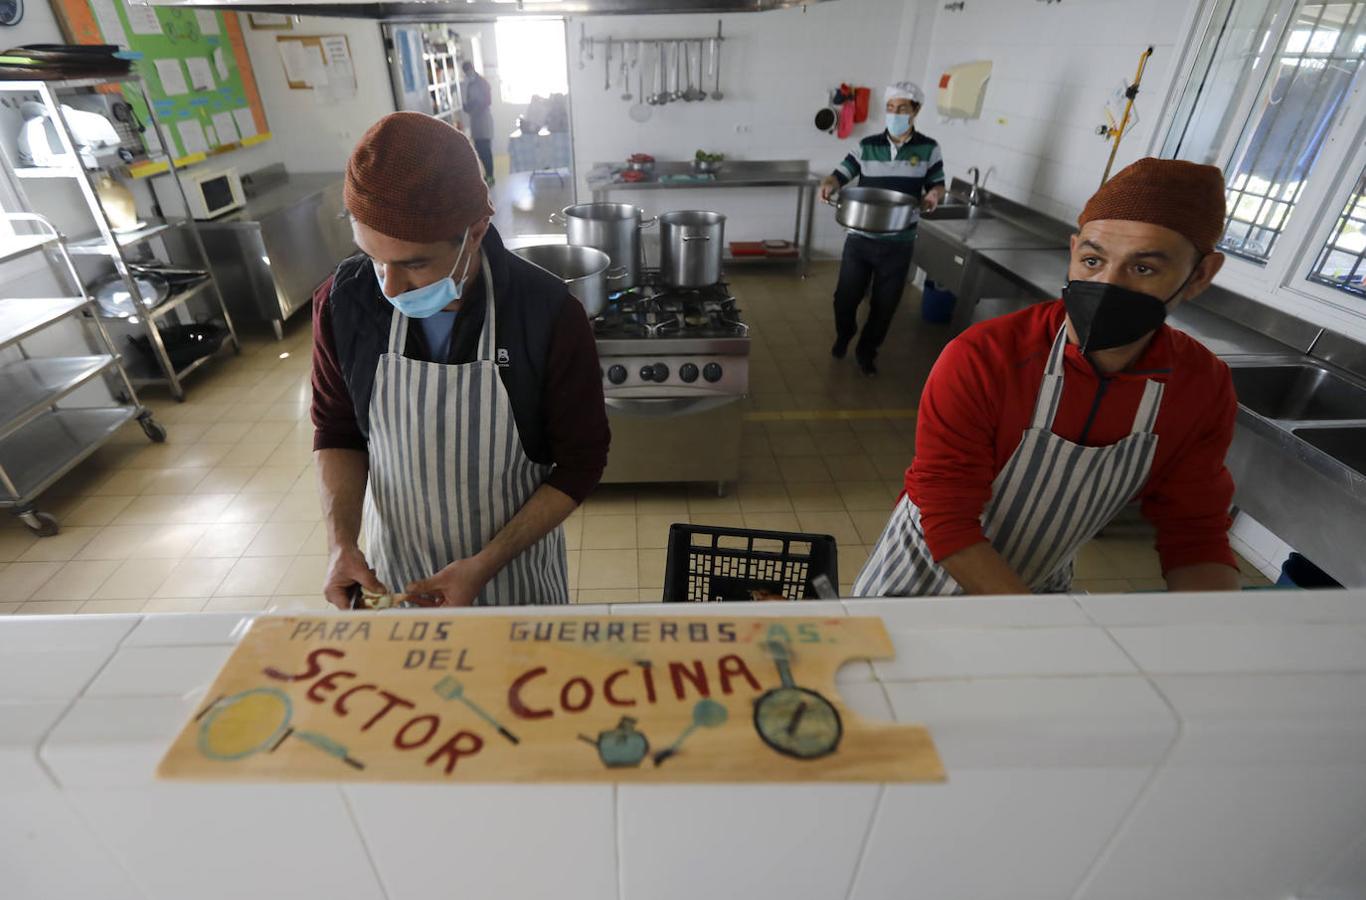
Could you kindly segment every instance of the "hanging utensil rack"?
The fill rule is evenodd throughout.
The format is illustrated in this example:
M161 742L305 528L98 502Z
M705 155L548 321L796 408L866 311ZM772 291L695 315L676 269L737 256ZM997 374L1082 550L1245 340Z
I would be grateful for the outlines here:
M578 67L583 69L596 58L598 48L610 59L613 54L628 55L629 63L618 60L605 66L605 90L612 90L614 67L621 66L621 87L628 94L632 70L638 66L643 69L654 61L655 69L660 69L671 52L678 59L678 54L689 53L694 46L699 48L695 57L697 71L692 73L696 91L688 99L680 95L677 99L703 100L707 99L720 100L725 96L720 87L720 49L725 40L722 21L718 19L716 34L703 36L643 37L590 36L581 24ZM709 77L712 81L709 89L703 77ZM624 95L623 100L632 99ZM650 105L663 105L655 102Z

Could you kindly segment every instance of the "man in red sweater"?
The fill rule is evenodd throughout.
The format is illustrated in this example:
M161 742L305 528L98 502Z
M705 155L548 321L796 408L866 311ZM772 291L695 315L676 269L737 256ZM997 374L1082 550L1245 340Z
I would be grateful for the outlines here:
M1234 484L1223 462L1233 434L1237 405L1228 368L1200 343L1163 323L1172 309L1206 289L1224 262L1215 247L1225 224L1224 179L1218 168L1149 157L1123 170L1097 192L1079 218L1080 232L1072 237L1069 281L1061 299L975 325L947 346L928 379L919 408L915 455L899 502L853 589L856 596L907 596L927 594L1021 594L1069 589L1075 553L1134 498L1155 527L1165 580L1170 590L1237 590L1240 582L1227 534Z

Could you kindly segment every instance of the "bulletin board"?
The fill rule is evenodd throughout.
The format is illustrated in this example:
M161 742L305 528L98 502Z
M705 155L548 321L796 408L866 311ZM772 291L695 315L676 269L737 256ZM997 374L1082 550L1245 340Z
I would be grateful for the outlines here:
M134 65L145 84L155 112L172 146L168 150L178 166L191 165L213 155L270 139L269 130L237 14L211 9L157 7L120 0L51 0L69 42L84 44L117 44L143 55ZM147 122L147 112L137 91L125 87L124 94L141 120ZM130 166L133 175L144 176L167 170L165 162Z

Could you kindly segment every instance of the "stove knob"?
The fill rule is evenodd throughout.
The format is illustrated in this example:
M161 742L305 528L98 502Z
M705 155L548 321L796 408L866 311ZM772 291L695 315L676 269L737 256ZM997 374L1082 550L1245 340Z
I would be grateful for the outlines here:
M693 383L699 378L699 370L698 366L692 363L686 363L679 368L679 376L684 383Z
M703 376L707 382L715 383L720 380L722 376L722 367L716 362L706 364L702 371Z
M612 384L619 385L625 382L628 374L626 368L619 364L611 366L608 370L607 375L608 379Z
M670 369L665 363L656 363L653 367L654 381L661 383L667 381L670 375Z
M639 372L639 377L644 381L649 382L654 379L654 367L649 364L642 366Z

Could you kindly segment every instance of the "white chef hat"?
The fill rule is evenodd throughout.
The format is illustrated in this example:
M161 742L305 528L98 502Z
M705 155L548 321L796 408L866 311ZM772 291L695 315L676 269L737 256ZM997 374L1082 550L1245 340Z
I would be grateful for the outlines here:
M923 105L924 99L923 90L916 83L909 81L901 81L888 86L884 92L884 102L900 99L907 99L918 105Z

